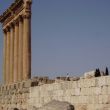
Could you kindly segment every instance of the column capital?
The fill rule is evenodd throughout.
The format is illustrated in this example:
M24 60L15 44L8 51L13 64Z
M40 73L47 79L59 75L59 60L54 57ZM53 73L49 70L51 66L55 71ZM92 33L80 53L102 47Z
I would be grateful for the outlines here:
M6 32L10 32L10 26L7 26L6 28Z
M31 9L32 0L24 0L24 8L28 10L32 10Z
M3 33L7 34L5 33L7 33L6 29L7 28L3 29Z
M31 13L29 11L28 13L24 13L23 16L24 20L25 19L27 18L27 19L31 18Z
M17 19L13 21L14 25L18 25L19 23L19 19L17 17Z
M11 29L12 28L14 28L14 23L12 21L10 24Z
M19 15L18 20L18 21L22 22L23 20L23 15Z

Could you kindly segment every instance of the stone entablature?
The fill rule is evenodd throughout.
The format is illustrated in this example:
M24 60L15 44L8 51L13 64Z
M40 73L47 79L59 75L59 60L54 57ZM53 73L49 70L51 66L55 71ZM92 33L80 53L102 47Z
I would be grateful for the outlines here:
M7 24L7 23L13 19L14 19L14 17L18 15L23 9L24 7L23 8L24 3L23 2L25 1L21 0L15 0L14 4L13 2L12 4L0 17L0 22L4 23L3 24L3 26Z

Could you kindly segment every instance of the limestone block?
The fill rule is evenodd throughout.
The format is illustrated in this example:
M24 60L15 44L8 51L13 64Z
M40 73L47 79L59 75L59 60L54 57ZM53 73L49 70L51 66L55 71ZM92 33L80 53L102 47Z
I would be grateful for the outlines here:
M103 110L110 110L110 108L105 108L107 107L103 108Z
M48 91L50 91L54 90L54 84L46 84L46 87Z
M58 90L61 89L61 83L53 83L52 85L54 90Z
M109 85L110 87L110 76L106 76L107 85Z
M99 103L102 104L110 104L110 95L99 95Z
M37 87L31 87L30 90L30 98L33 97L40 97L40 89L37 85Z
M39 100L41 105L44 105L44 97L40 97L40 99Z
M80 88L84 87L84 79L81 79L77 81L78 87Z
M61 89L66 90L67 89L71 89L71 85L70 81L65 81L60 83L61 85Z
M24 93L29 93L30 92L29 88L23 88L22 91Z
M110 104L103 104L103 110L110 110Z
M95 77L95 71L93 71L95 70L84 73L84 78L91 78Z
M97 86L97 78L94 78L90 79L90 87L94 87Z
M82 86L87 87L92 87L96 86L96 80L98 79L95 78L91 78L93 79L84 79L84 85Z
M32 99L30 104L35 106L38 107L40 106L38 105L41 105L39 96L37 99L37 97L35 98L30 98Z
M108 92L106 93L110 94L110 86L108 86L107 90Z
M58 100L58 96L53 95L52 98L52 100Z
M103 104L103 95L99 95L99 104Z
M89 102L89 96L79 96L79 102L77 103L82 104L88 104Z
M102 76L97 78L98 82L98 86L106 86L107 84L107 77L106 76Z
M31 86L31 80L28 80L22 83L24 88L32 87Z
M49 97L44 97L44 104L49 103L51 100L52 102L52 97L51 97L47 96Z
M103 107L104 109L104 105L102 104L88 104L87 110L104 110Z
M95 104L95 110L104 110L104 105L102 104Z
M101 87L92 87L91 91L93 94L91 95L100 95L101 93Z
M69 89L64 91L64 96L70 96L75 94L75 89Z
M78 94L79 96L81 92L81 88L75 88L75 93L76 97Z
M70 86L71 84L70 89L75 88L79 87L78 86L78 82L76 81L70 81L69 84Z
M88 110L87 107L86 103L85 105L83 104L79 104L75 106L76 110Z
M101 103L106 104L110 104L110 95L102 95L103 102Z
M92 89L90 88L81 88L81 93L79 94L83 96L84 95L92 95Z
M63 99L65 98L62 96L60 96L56 98L58 99L56 100L61 101L67 101ZM68 99L68 98L67 97L67 99ZM51 99L51 101L52 101L52 100Z
M108 94L108 86L102 86L101 89L101 94L106 95Z
M39 86L40 95L43 96L43 94L47 95L48 94L47 91L48 93L46 86L47 85L41 85L43 86Z
M38 92L40 93L40 97L46 97L50 96L49 92L45 90L46 91L42 91Z
M71 96L71 102L74 106L74 104L78 104L80 99L79 100L79 96Z
M49 96L53 96L53 91L48 91Z
M64 91L62 90L55 90L57 91L53 91L53 95L58 96L64 96Z
M96 95L92 95L94 96L89 96L88 100L90 101L87 103L92 104L98 104L99 102L99 97Z
M64 100L63 101L71 102L71 96L64 96L63 98Z

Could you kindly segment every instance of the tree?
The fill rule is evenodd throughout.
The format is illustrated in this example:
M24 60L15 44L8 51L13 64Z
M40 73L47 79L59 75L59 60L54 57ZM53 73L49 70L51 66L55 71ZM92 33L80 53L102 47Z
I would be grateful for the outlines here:
M107 67L106 66L105 75L109 75L109 72Z
M99 68L95 70L95 77L97 77L101 76Z

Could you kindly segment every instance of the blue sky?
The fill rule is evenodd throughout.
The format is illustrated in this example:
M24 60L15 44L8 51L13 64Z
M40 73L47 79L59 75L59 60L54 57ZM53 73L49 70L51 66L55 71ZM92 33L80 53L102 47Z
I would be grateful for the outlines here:
M52 77L61 76L65 76L68 71L72 76L77 76L81 75L82 76L84 72L92 70L96 68L101 68L99 69L104 70L106 66L110 69L110 0L33 0L32 9L32 76L36 76L38 75L42 76L44 75ZM0 0L0 15L11 3L15 0ZM0 68L2 68L2 45L3 39L2 35L1 26L0 27ZM0 73L2 74L2 69L0 69Z

